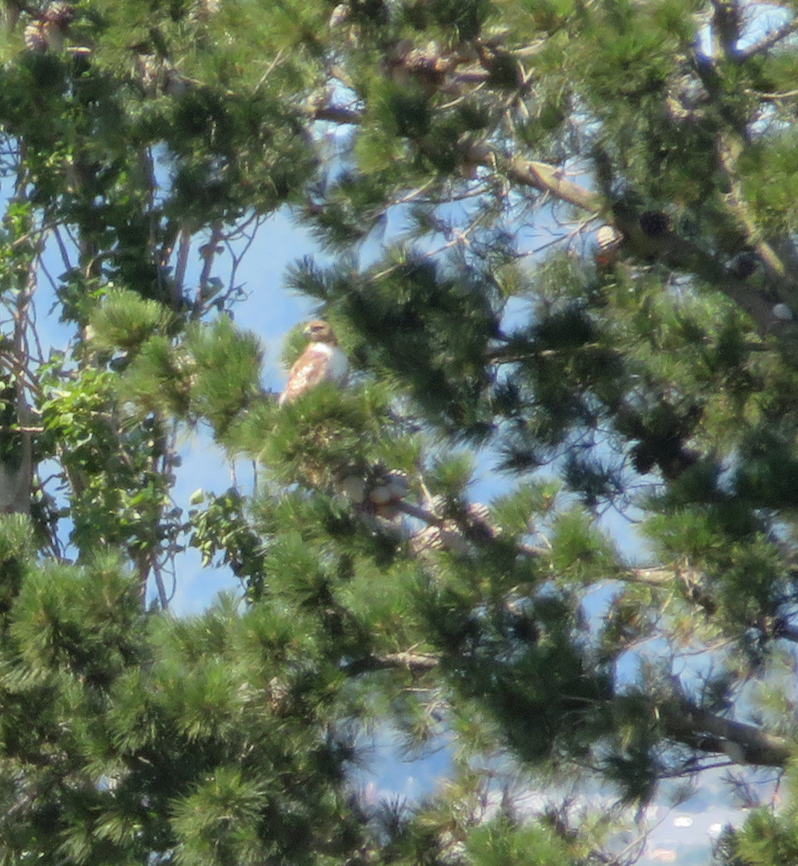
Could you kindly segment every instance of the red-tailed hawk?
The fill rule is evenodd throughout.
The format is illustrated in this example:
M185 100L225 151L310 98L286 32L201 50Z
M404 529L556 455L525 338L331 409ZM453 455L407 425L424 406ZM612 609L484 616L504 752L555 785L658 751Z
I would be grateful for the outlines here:
M312 321L305 328L303 332L309 341L308 345L291 367L286 385L278 400L280 406L288 402L292 402L308 390L323 382L332 382L341 386L346 384L349 365L347 357L339 347L335 336L329 324L323 321Z

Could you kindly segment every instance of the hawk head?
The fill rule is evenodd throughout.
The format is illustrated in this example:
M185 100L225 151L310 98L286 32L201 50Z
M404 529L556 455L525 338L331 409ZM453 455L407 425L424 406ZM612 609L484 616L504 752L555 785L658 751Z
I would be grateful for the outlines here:
M308 323L303 331L304 336L311 342L319 342L334 345L338 344L335 335L330 326L327 322L320 320L316 320Z

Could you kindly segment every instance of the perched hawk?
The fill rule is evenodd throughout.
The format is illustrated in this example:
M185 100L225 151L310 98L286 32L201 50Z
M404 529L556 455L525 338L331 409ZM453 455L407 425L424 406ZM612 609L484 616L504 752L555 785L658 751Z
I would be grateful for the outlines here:
M323 382L332 382L342 386L346 384L349 364L346 356L339 347L335 336L329 324L323 321L312 321L305 327L304 332L310 343L291 367L286 385L278 400L280 406L288 402L292 402L308 390Z

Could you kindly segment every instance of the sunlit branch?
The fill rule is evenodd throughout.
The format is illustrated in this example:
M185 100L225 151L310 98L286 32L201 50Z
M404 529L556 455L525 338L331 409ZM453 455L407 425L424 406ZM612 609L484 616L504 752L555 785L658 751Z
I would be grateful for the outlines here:
M600 195L567 179L561 169L545 163L515 157L510 160L507 170L510 177L517 182L535 188L541 192L550 194L560 200L592 213L598 214L602 210L604 203ZM489 156L484 159L482 164L493 167L493 158Z
M735 52L732 58L736 62L741 63L759 54L765 53L782 41L798 30L798 17L783 25L745 49Z
M174 295L176 299L181 297L187 269L191 243L191 233L186 227L180 229L177 242L178 246L176 257L176 263L174 277Z
M781 767L792 757L793 749L788 740L765 732L755 726L727 719L699 708L686 699L681 699L676 705L667 704L659 708L667 734L677 740L699 750L725 754L736 763L745 763Z
M437 668L440 662L439 657L429 653L420 653L409 650L408 651L370 656L352 661L345 666L348 673L355 675L369 671L400 669L405 669L413 673L423 673Z

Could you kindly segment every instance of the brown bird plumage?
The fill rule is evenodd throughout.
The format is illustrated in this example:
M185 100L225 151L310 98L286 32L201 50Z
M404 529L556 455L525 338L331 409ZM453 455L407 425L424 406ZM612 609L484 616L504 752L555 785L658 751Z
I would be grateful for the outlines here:
M332 382L342 387L346 384L349 366L347 357L339 347L334 333L327 322L317 320L308 323L303 332L309 341L308 345L291 367L286 385L278 400L280 406L293 401L310 389L323 382Z

